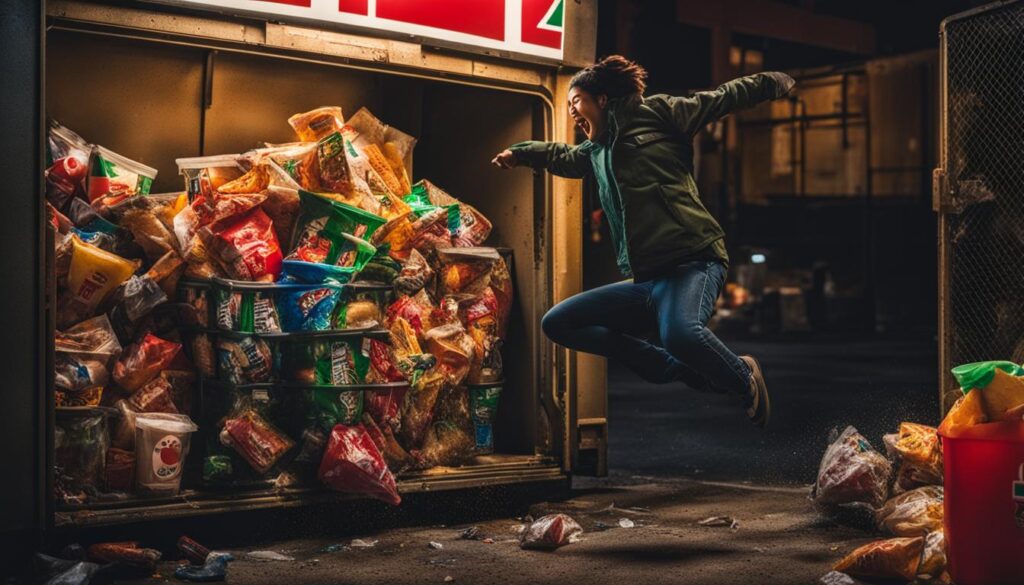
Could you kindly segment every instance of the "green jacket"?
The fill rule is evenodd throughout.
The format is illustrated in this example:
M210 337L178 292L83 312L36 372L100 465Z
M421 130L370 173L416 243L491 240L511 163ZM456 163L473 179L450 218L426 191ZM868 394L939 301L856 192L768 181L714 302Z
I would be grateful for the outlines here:
M687 97L660 95L612 100L607 108L612 156L611 169L620 200L628 265L637 281L647 280L688 259L712 257L727 261L722 242L725 233L701 202L693 175L693 136L706 125L726 115L784 95L792 85L792 80L783 74L761 73L730 81L711 91L699 92ZM582 178L593 171L590 154L599 146L589 140L577 145L535 141L522 142L509 147L519 163L563 177Z

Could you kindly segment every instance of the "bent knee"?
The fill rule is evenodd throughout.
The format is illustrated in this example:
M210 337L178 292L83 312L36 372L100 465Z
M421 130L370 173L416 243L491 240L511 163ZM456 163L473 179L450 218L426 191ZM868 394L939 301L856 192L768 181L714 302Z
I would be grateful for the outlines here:
M705 344L704 336L705 328L701 323L693 322L674 328L662 335L662 341L666 350L671 354L676 357L687 354L695 349L702 348Z
M571 327L564 315L557 307L550 309L542 318L541 325L543 333L551 340L557 342L565 338L565 334Z

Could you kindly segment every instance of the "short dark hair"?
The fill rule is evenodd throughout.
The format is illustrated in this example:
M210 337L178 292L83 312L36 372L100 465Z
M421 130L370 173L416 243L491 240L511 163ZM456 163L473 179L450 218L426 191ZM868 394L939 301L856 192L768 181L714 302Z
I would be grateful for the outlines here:
M609 99L638 95L642 95L646 88L647 72L642 66L620 55L611 55L576 73L570 81L570 88L576 87L594 95L607 95Z

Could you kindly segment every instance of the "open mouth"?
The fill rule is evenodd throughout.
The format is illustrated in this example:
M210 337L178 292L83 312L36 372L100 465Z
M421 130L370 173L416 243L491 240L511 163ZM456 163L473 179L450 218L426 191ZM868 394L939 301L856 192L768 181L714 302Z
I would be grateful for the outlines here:
M589 137L591 128L589 123L586 119L581 117L576 117L578 118L574 118L577 126Z

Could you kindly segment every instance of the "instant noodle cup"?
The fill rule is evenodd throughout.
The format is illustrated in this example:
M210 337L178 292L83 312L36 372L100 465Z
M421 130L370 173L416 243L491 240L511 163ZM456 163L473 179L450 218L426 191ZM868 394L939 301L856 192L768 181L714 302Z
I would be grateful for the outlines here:
M476 452L482 454L493 453L493 423L496 416L499 400L503 387L503 382L494 382L496 383L469 385L470 410L474 428Z
M104 207L119 202L125 198L137 195L148 195L153 181L157 175L158 170L122 156L101 146L93 145L86 185L89 202L94 203L98 200L102 200L99 206Z
M155 413L140 413L135 416L135 456L136 466L135 486L140 493L161 496L175 495L180 491L181 476L189 450L191 434L199 429L188 416L179 414Z
M324 106L307 112L295 114L288 118L288 123L295 131L300 141L315 142L336 132L340 132L344 125L344 120L342 108L335 106Z
M66 300L59 310L59 325L64 326L91 316L105 299L119 286L133 274L137 267L136 263L83 242L76 236L71 236L71 257L67 280Z

